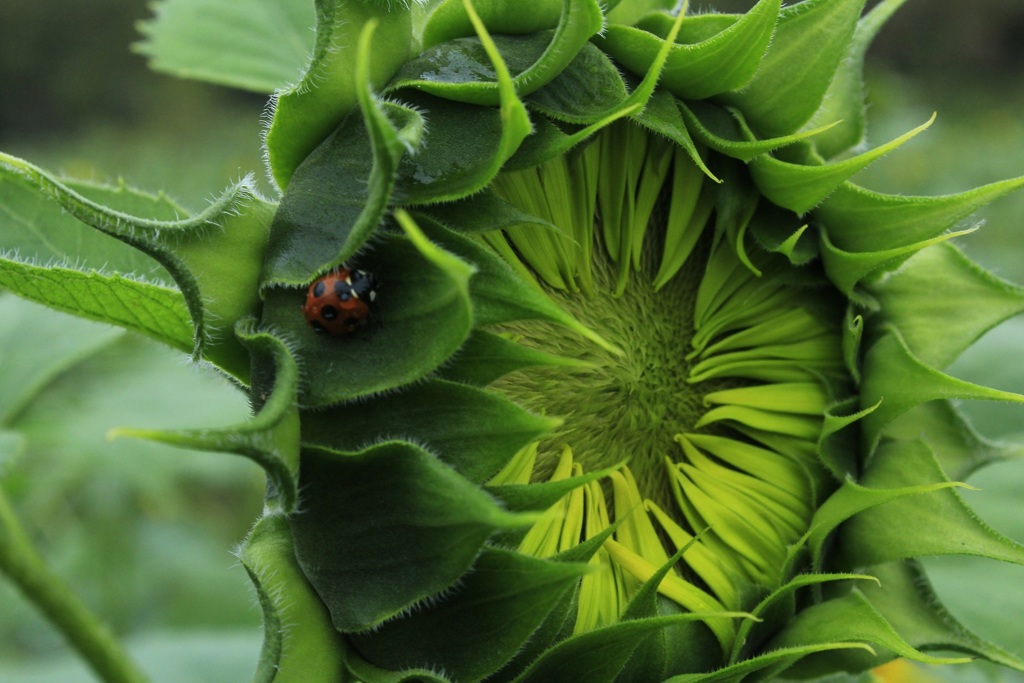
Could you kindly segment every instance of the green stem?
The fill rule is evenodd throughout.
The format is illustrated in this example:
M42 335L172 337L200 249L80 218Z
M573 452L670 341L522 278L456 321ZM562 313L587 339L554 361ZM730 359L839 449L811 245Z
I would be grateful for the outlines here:
M55 626L106 683L146 683L147 678L127 655L112 634L71 590L64 581L49 568L30 542L2 491L0 491L0 569Z

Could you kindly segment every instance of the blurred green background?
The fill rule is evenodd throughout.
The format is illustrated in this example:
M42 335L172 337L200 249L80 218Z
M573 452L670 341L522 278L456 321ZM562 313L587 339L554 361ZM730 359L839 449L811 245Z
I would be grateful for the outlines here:
M0 482L49 561L120 635L158 681L247 681L261 646L260 616L245 573L231 553L261 508L262 477L255 465L231 456L191 453L128 440L107 441L107 431L117 426L182 427L231 424L248 414L244 397L224 380L147 341L100 326L60 316L0 293ZM252 171L269 195L260 149L261 117L267 98L154 74L129 46L140 38L135 24L151 14L144 0L0 2L0 149L74 177L112 183L123 177L136 188L165 192L188 209L200 209L229 182ZM911 0L887 26L869 56L870 144L882 143L940 113L932 128L855 179L869 188L911 194L945 194L1024 173L1024 0ZM940 558L927 563L938 589L957 616L1003 645L1024 655L1024 569L965 558ZM94 680L30 606L0 579L0 680L22 682ZM985 228L959 242L969 254L1005 278L1024 283L1024 196L1022 192L980 212ZM1024 393L1024 319L1015 319L992 331L951 368L956 376ZM993 466L970 481L986 491L963 494L990 524L1024 543L1024 465L1010 463ZM985 435L1024 442L1024 408L1007 405L969 405L965 408ZM975 666L941 674L949 681L1024 680ZM693 8L746 9L753 2L693 0Z

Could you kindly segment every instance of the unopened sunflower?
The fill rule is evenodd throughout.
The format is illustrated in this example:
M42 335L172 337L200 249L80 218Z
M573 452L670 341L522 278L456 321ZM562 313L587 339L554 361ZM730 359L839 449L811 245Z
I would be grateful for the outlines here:
M868 192L847 179L928 125L866 152L861 68L867 45L901 0L885 0L863 15L865 0L760 0L746 14L688 14L686 4L635 0L436 1L416 4L318 0L316 50L301 83L276 95L265 142L269 167L281 197L267 201L242 182L202 215L173 221L140 219L97 203L23 162L5 157L4 172L163 263L178 289L100 275L111 292L134 292L177 314L85 311L196 352L247 387L256 414L252 421L227 430L131 434L252 457L268 471L267 511L240 552L263 606L266 635L258 681L750 682L864 671L899 656L933 664L982 657L1024 670L1024 662L965 632L939 605L915 557L966 552L1021 563L1024 550L983 525L959 498L956 482L1007 452L974 434L950 398L1022 399L954 379L941 371L987 330L1024 309L1024 292L976 267L949 240L973 210L1024 184L1019 178L946 197L910 197ZM4 270L28 281L35 266L8 261Z

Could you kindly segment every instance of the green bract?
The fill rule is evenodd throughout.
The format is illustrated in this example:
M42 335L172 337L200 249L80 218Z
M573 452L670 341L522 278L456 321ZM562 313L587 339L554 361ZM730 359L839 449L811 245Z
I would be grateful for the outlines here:
M957 481L1010 451L977 437L950 402L953 398L1024 399L950 378L941 371L986 331L1024 309L1024 291L974 266L948 239L974 209L1024 184L1017 178L948 197L909 197L868 192L847 179L925 127L857 155L865 124L860 72L865 49L900 0L885 0L863 17L864 0L759 1L745 15L692 14L665 1L445 0L413 4L317 0L314 54L300 83L276 93L265 148L280 199L262 199L245 180L199 216L170 218L162 200L63 182L21 160L0 156L0 191L12 215L38 215L47 229L84 232L72 217L149 255L148 280L127 278L142 268L128 249L99 269L87 259L50 268L10 255L0 261L0 284L30 299L142 332L215 364L250 393L253 421L221 430L125 433L253 458L268 474L267 510L240 553L265 610L266 640L257 677L259 681L756 681L864 671L899 655L925 662L961 662L930 652L952 651L1024 669L1024 662L967 633L938 605L915 557L964 552L1024 564L1024 548L986 528L960 500ZM317 335L300 311L309 283L344 264L373 273L378 286L368 325L346 336ZM197 70L173 48L194 0L169 0L146 49L162 67L257 89L286 64L231 78L229 59Z

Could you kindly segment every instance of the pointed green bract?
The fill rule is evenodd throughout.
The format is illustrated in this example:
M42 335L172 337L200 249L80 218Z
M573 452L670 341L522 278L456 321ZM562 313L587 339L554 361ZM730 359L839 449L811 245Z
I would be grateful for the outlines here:
M973 263L951 243L945 243L921 252L909 260L895 273L872 288L872 293L878 300L887 319L894 321L907 347L921 361L940 369L947 366L991 328L1024 311L1024 288L1003 281ZM935 334L935 320L942 320L942 334Z
M311 60L300 82L276 96L273 118L266 134L267 157L273 179L282 190L287 187L297 167L357 106L359 88L356 83L358 56L356 48L358 37L366 24L372 21L380 22L374 47L375 57L370 66L370 83L379 88L407 58L412 27L411 10L404 6L352 0L316 0L316 39Z
M265 331L254 329L253 320L245 320L236 327L236 334L252 355L256 367L265 371L253 375L253 391L260 410L249 422L220 429L171 431L135 429L117 429L112 434L151 440L199 450L234 453L249 458L264 468L271 485L266 504L270 509L288 514L294 512L298 503L298 490L300 431L298 410L295 404L298 384L298 368L289 348L279 339Z
M741 109L750 125L761 135L774 136L793 134L808 122L820 106L831 83L836 70L846 56L865 0L804 0L781 11L773 40L755 77L741 90L722 96L724 101Z
M1024 565L1024 546L1014 542L991 529L972 512L941 471L930 449L920 442L890 442L881 448L867 470L862 481L866 488L886 492L906 486L936 486L936 491L913 497L896 497L881 506L873 506L851 517L843 526L839 548L844 559L855 558L866 565L878 564L916 557L944 554L974 554Z
M295 355L303 372L299 400L308 407L325 406L395 388L423 378L444 363L466 339L470 332L473 318L469 292L472 267L428 241L413 224L406 222L409 238L391 233L378 237L373 250L354 264L372 272L387 288L381 287L370 324L350 335L340 337L318 334L308 324L301 311L305 293L296 289L272 289L266 293L262 322L295 346Z
M790 163L765 155L752 159L749 166L752 175L759 188L767 198L777 205L791 210L798 214L804 214L813 208L850 177L930 126L935 116L930 121L886 144L849 159L824 165L806 165L802 163Z
M460 38L435 45L408 62L396 74L389 87L393 89L411 87L454 101L493 106L500 104L499 86L486 46L479 39ZM554 79L590 38L602 28L601 11L595 0L563 0L562 15L557 27L550 35L546 32L520 37L496 37L492 39L513 74L512 83L521 98Z
M840 64L819 109L804 128L835 125L815 138L815 148L822 157L829 158L861 144L865 137L867 122L865 96L862 77L865 55L873 39L885 23L907 0L884 0L871 9L869 13L859 20L847 56Z
M862 387L862 400L866 403L881 401L880 406L864 419L863 425L865 442L870 448L877 444L886 426L897 417L910 409L928 401L943 399L1005 400L1024 404L1024 396L1010 392L1000 391L963 381L942 373L915 356L896 329L886 328L875 343L867 350L865 360L866 371Z
M335 408L310 412L303 415L303 445L353 452L378 438L379 422L392 425L391 436L412 440L432 452L467 479L481 485L495 475L519 449L553 429L559 422L530 414L512 402L485 391L459 383L433 379L406 388L398 393L390 394L371 402L345 404Z
M670 51L660 83L677 97L688 99L705 99L719 94L744 88L758 70L774 32L780 9L780 0L761 0L744 15L737 17L725 28L714 35L692 43L687 40L685 19L678 43ZM663 14L655 14L640 22L636 28L612 24L597 44L622 65L638 74L647 74L664 42L669 35L675 19Z
M343 679L346 656L342 638L334 629L328 612L305 578L295 559L291 534L287 521L283 516L267 515L258 521L239 551L240 559L254 584L264 618L264 642L254 679L255 683L337 683Z
M477 487L419 447L404 442L387 442L350 454L310 448L303 452L302 488L305 500L301 512L291 519L299 563L329 609L336 628L348 632L370 629L444 589L466 572L477 557L486 539L496 530L524 526L533 518L506 512ZM382 554L401 559L386 566L366 560L367 548L376 556ZM337 481L349 482L343 495L338 496ZM382 535L376 529L387 528L389 533Z
M429 663L440 667L456 680L479 680L497 670L521 648L561 596L569 592L586 570L586 565L542 560L505 550L486 549L480 555L454 595L438 598L436 604L418 609L403 619L384 624L371 633L350 636L354 647L369 660L392 670L400 670Z

